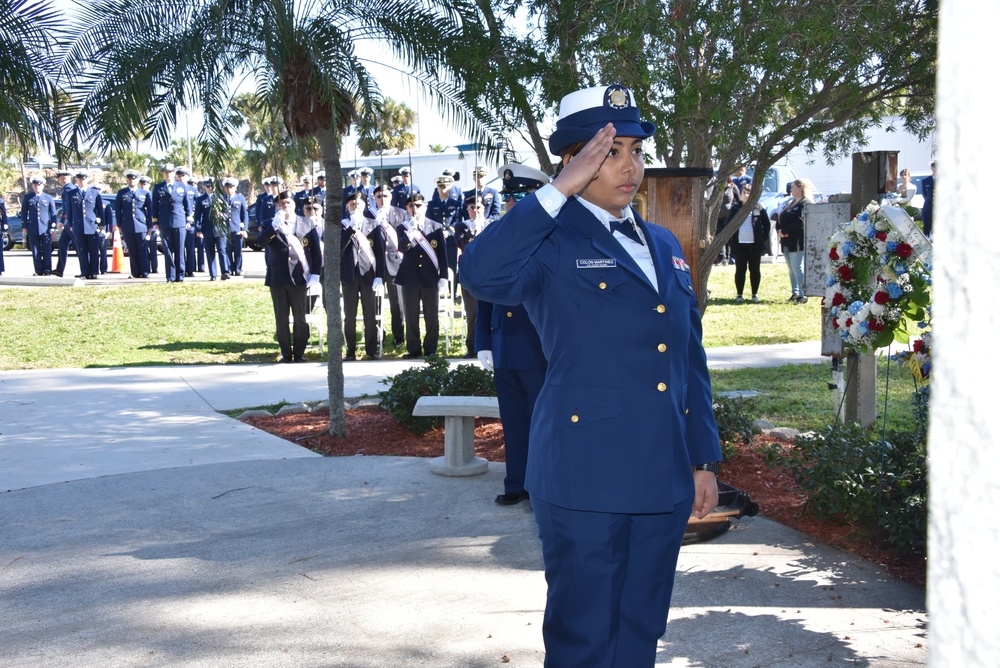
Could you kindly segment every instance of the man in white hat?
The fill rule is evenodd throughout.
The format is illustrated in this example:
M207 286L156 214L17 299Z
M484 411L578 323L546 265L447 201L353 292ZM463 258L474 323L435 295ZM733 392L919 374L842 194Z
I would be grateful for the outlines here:
M306 174L301 179L303 186L302 190L295 192L294 199L296 206L296 215L300 216L304 216L304 212L303 210L305 201L312 196L313 188L313 176Z
M501 304L523 304L538 332L549 366L533 412L526 482L541 540L548 592L543 627L547 666L605 666L651 668L656 662L657 642L665 630L678 554L690 514L704 517L718 504L717 472L722 456L701 332L701 320L690 271L678 241L666 228L645 222L631 205L644 175L643 140L653 135L656 126L640 119L631 90L616 84L577 91L563 98L549 150L561 157L562 170L552 182L526 198L467 247L463 263L463 283L478 298Z
M468 200L471 197L478 197L482 199L484 207L484 216L488 224L494 222L500 218L500 201L501 199L497 190L484 184L487 173L486 167L482 165L477 165L473 171L473 175L475 179L475 187L469 190L464 192L464 200ZM467 209L462 217L466 219L470 218Z
M71 172L65 169L59 169L57 173L57 181L61 190L60 195L63 206L59 214L59 220L58 229L61 230L58 241L57 250L57 264L53 274L61 277L64 273L68 258L68 251L72 241L74 246L78 245L73 228L67 217L67 204L70 200L72 192L77 187L72 183Z
M393 188L391 204L393 208L404 210L410 194L420 192L419 186L411 183L411 169L408 165L399 169L400 184Z
M130 278L148 278L149 270L148 250L145 241L151 222L152 203L150 194L138 186L140 175L137 170L127 169L124 174L127 184L117 192L114 203L116 220L124 243L129 252Z
M22 203L21 214L28 247L31 250L35 276L51 275L52 271L51 258L51 236L57 225L57 212L54 198L43 191L45 179L39 175L31 178L31 190L25 193Z

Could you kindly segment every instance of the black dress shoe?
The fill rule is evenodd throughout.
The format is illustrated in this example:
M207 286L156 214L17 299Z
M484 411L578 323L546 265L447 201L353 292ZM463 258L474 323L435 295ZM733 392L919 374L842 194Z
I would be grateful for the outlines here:
M227 273L223 273L221 279L222 280L229 280L230 278L230 274Z
M529 495L527 492L515 493L511 493L507 492L497 496L494 501L499 505L508 506L517 504L523 500L529 499Z
M279 363L291 363L291 358L282 356L276 361Z
M59 277L63 277L63 272L61 271L53 271L52 274Z
M296 363L304 363L305 361L303 357L302 356L298 356L294 358L293 362Z
M185 277L194 277L194 273L189 271L190 272L185 272Z
M343 361L356 361L357 358L355 354L349 354L344 356Z
M416 359L420 358L420 354L418 353L406 353L402 355L403 360L404 359Z
M213 277L210 277L210 281L215 281L217 280L215 276L211 276Z

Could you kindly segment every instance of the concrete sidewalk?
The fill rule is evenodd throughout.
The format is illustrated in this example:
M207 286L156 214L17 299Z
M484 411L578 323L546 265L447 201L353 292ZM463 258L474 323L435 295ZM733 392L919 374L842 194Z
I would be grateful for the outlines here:
M220 410L290 401L326 399L326 367L320 364L265 366L165 367L3 372L0 383L0 666L464 666L542 665L541 623L545 586L534 523L527 503L504 509L491 501L502 488L503 465L494 463L484 476L458 479L433 476L425 459L381 457L324 458L216 413ZM759 517L740 520L734 529L712 541L682 549L671 621L662 643L657 665L726 667L847 665L920 667L926 660L923 591L892 579L870 563L813 542L782 525ZM814 344L709 351L711 366L761 366L820 360ZM345 395L355 397L385 389L378 381L407 367L407 362L345 363Z

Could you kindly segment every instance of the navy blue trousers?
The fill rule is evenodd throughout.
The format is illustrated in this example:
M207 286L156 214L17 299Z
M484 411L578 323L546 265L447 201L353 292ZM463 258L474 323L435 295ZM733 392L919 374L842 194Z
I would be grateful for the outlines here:
M657 642L665 631L678 555L692 507L692 498L677 504L672 513L634 515L571 510L531 498L542 546L548 592L543 624L546 668L652 668L656 660Z
M504 492L518 494L524 492L524 483L527 464L530 426L534 405L545 379L545 369L519 369L495 368L494 378L504 436L506 471L504 482Z

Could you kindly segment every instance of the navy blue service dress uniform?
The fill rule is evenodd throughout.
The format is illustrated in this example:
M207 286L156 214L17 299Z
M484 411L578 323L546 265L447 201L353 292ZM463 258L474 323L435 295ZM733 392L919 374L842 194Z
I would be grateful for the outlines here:
M101 233L103 224L104 206L100 191L96 186L90 186L83 194L82 207L78 218L74 221L75 225L82 222L78 234L81 244L76 250L80 257L84 276L89 279L95 279L100 272L100 260L99 256L100 246L98 237Z
M63 230L59 237L57 253L57 264L54 273L61 277L64 273L68 258L68 253L71 242L74 247L78 248L80 244L76 237L76 233L68 216L69 203L72 198L72 194L78 187L70 182L63 185L61 193L62 209L59 215L59 223L63 225ZM60 170L57 175L70 175L66 171Z
M611 232L608 211L596 211L574 196L567 201L549 184L520 203L467 247L463 263L463 283L480 299L507 305L523 304L538 333L549 367L532 416L526 483L542 542L548 591L543 630L547 667L649 668L655 663L656 644L665 629L678 553L696 490L692 468L722 459L704 348L701 343L701 319L689 269L676 237L664 228L646 223L633 208L622 211L635 222L643 243ZM644 138L652 134L652 123L640 123L628 89L617 86L580 92L600 91L607 109L590 107L567 123L579 122L591 140L611 120L621 137ZM585 137L552 146L564 137L561 117L549 145L555 154Z
M57 221L57 212L54 198L43 191L36 194L33 189L25 194L22 204L22 218L24 222L24 228L32 255L34 274L39 276L52 274L52 265L51 261L52 249L51 236L56 227ZM44 179L33 179L31 183L44 184Z
M0 197L0 276L5 271L4 258L3 253L6 239L9 234L9 225L5 202L4 202L2 197Z
M193 211L190 206L186 185L178 180L159 188L158 217L158 226L163 239L163 248L166 282L184 282L186 270L184 249L188 230L193 220Z
M127 186L118 191L115 198L115 212L122 239L129 253L130 274L131 278L146 278L149 273L149 262L148 249L145 239L151 228L152 199L149 192L139 187L134 188Z
M229 230L228 258L231 275L241 275L243 271L243 260L242 256L243 240L249 225L248 207L244 196L238 193L225 196L230 211Z
M201 234L206 254L206 262L210 277L214 281L221 276L222 280L228 280L230 276L227 253L228 233L228 223L225 230L217 229L211 217L214 192L214 182L209 179L203 182L206 188L206 192L200 195L196 201L195 214L195 229Z

